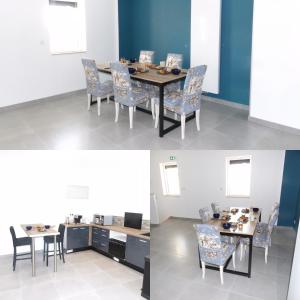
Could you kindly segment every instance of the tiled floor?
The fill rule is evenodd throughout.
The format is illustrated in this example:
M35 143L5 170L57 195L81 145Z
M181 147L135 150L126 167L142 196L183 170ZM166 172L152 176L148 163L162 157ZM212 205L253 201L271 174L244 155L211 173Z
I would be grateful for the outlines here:
M158 300L170 299L175 300L183 300L187 299L191 300L208 299L213 300L217 299L228 300L286 300L290 272L294 248L295 237L295 232L289 228L276 228L273 233L272 238L272 246L269 251L269 261L267 265L264 262L264 249L254 248L252 274L252 279L226 273L224 275L224 285L222 286L220 282L219 272L211 270L206 270L206 278L202 280L202 272L199 267L196 236L192 225L198 222L193 220L170 219L158 227L151 228L151 300ZM237 258L237 270L245 269L246 259L241 262Z
M66 264L62 264L59 260L58 268L58 272L54 274L52 260L48 268L43 264L41 255L37 257L37 276L32 279L30 261L18 261L16 271L12 272L12 256L4 256L0 257L0 300L7 300L81 300L85 299L92 300L118 300L122 299L127 300L145 299L140 296L142 284L143 275L102 255L92 251L87 251L66 255Z
M201 115L201 133L197 132L194 121L187 124L185 141L181 141L179 128L166 136L162 139L158 137L158 131L154 129L154 123L150 115L139 112L135 113L133 130L129 130L128 110L121 111L120 119L118 124L114 124L114 103L107 104L103 101L101 118L97 117L95 105L90 113L86 110L87 102L85 92L79 92L69 96L60 96L37 103L31 103L7 109L0 109L0 149L128 149L291 149L300 148L300 136L286 133L259 125L248 121L248 112L219 104L203 101Z

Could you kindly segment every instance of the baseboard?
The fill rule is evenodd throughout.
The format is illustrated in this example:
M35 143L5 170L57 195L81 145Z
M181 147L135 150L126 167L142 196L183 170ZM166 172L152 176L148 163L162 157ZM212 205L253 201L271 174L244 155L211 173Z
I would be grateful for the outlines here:
M201 220L199 219L192 218L180 217L176 217L172 216L168 219L182 220L187 221L191 221L198 222Z
M204 95L202 95L202 100L215 103L220 104L234 108L243 110L248 111L249 111L249 106L247 105L242 104L233 102L231 101L220 99Z
M249 116L248 120L257 124L274 129L282 131L288 133L298 135L300 135L300 129L298 129L291 127L283 125L282 125L261 119Z
M46 101L50 101L57 100L57 98L64 97L66 97L76 95L79 93L85 93L86 91L86 89L81 89L79 90L73 91L61 94L51 96L43 98L32 100L24 102L11 105L2 107L0 107L0 112L13 110L13 109L26 107L32 105L42 103Z

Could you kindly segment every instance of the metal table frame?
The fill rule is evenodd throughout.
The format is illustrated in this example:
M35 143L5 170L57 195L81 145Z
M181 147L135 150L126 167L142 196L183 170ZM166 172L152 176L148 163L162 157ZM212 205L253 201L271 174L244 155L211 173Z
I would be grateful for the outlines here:
M159 122L159 137L163 138L166 134L181 126L181 121L176 120L171 118L164 115L164 89L167 85L185 80L186 76L178 78L174 78L174 79L167 82L162 83L156 82L142 78L139 78L135 76L131 76L131 79L134 80L149 84L155 86L159 88L159 109L160 113ZM138 107L137 106L137 110L141 111L148 114L152 114L153 113L149 110L144 108ZM106 69L108 70L98 68L98 71L103 73L110 74L112 74L111 73L110 69ZM194 119L195 117L195 113L192 114L186 118L186 122L188 122ZM174 124L166 128L165 127L164 121L167 121Z

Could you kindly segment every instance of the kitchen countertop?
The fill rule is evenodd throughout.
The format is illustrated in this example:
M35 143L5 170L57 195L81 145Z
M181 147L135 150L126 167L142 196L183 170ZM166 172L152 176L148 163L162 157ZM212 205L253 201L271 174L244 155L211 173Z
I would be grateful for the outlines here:
M92 227L101 228L105 229L110 230L121 233L140 238L146 240L150 240L150 237L142 234L146 234L151 232L148 230L140 230L126 227L117 225L112 225L104 226L96 224L76 224L72 223L70 224L63 224L67 227L65 228L80 227Z

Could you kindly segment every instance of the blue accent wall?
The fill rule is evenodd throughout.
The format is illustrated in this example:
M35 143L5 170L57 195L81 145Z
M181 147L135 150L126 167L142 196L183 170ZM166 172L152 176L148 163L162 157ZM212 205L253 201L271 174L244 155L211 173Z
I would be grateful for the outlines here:
M191 0L119 0L119 23L120 57L133 58L138 58L140 50L154 50L156 53L156 62L166 59L166 55L170 52L181 53L184 55L184 67L190 67L190 40L191 30L190 26L191 18ZM249 105L252 37L253 0L222 0L221 46L220 85L220 91L219 95L209 94L208 95L222 99L242 104Z
M286 151L283 179L281 195L280 210L278 225L282 226L287 226L294 227L296 230L298 227L298 223L300 215L300 151ZM293 222L296 221L296 224Z

